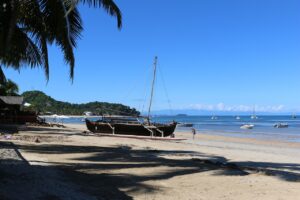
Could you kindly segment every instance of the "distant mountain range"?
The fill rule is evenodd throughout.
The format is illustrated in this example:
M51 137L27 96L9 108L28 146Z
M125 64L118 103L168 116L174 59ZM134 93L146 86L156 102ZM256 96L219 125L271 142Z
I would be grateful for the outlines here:
M28 108L43 113L61 114L68 115L81 115L85 112L88 111L98 115L106 114L117 115L139 115L140 113L135 108L131 108L128 106L120 104L103 102L98 102L98 101L81 104L75 104L56 100L53 98L40 91L27 91L22 94L24 98L25 102L29 103L32 105Z

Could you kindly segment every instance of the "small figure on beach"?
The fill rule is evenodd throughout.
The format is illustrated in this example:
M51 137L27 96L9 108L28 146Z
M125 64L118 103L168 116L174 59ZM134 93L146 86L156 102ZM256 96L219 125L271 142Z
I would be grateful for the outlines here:
M193 141L194 140L196 133L196 129L194 128L190 129L192 130L193 137Z

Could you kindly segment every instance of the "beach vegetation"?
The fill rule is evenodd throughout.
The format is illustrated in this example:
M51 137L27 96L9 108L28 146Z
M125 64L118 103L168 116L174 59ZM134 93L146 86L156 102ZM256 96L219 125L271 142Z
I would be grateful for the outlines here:
M8 79L6 80L5 78L4 82L0 83L0 96L18 96L19 90L19 89L18 85L14 82L12 80Z

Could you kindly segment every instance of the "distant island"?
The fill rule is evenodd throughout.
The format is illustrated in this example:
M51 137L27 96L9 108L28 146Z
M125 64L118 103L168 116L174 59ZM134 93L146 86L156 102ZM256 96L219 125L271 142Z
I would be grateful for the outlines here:
M84 112L91 112L97 115L107 114L112 115L124 115L137 116L141 113L135 109L125 105L115 103L99 102L98 101L80 104L75 104L67 102L58 101L51 97L40 91L27 91L22 94L23 98L24 96L24 101L31 104L31 105L28 109L40 112L40 114L52 114L75 115L83 115Z

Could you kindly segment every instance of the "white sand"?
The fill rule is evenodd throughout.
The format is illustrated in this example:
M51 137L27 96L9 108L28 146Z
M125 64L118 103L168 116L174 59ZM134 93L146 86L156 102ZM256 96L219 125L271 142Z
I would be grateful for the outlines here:
M19 135L35 136L39 135L41 143L19 140L14 141L19 147L23 156L33 165L53 166L64 169L65 175L87 195L101 199L140 199L144 200L153 199L198 199L213 200L217 199L244 200L260 199L273 200L300 199L300 145L296 143L291 143L275 141L261 141L253 139L244 139L198 134L195 141L191 140L191 133L176 133L177 137L187 138L189 140L178 142L141 140L135 139L89 136L80 133L86 128L81 125L68 125L67 129L59 129L49 128L38 130L22 131ZM253 167L261 171L231 169L202 161L207 160L226 162L233 162L242 167ZM44 140L45 135L54 138Z

